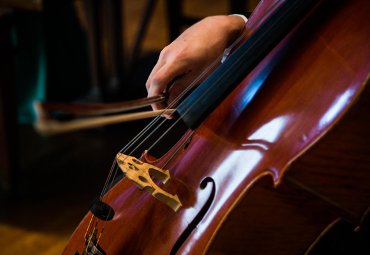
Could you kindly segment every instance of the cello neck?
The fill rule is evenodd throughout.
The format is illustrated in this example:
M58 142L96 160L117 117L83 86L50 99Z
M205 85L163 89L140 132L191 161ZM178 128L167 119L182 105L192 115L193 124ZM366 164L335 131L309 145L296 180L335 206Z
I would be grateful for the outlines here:
M186 98L177 108L177 112L189 128L195 129L208 115L243 79L281 40L312 10L322 1L309 0L305 1L286 0L266 19L234 53L230 55L222 65L209 77L195 89L193 93ZM245 105L247 105L255 95L263 83L252 83L246 91L245 99L247 98Z

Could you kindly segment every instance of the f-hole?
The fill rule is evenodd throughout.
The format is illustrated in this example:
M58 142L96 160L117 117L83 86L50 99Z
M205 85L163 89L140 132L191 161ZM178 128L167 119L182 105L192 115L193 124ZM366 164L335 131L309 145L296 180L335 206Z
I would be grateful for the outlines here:
M211 191L209 196L206 202L202 208L193 220L187 227L180 236L174 245L170 253L170 255L175 255L186 240L204 217L209 210L214 200L216 191L216 184L214 180L210 177L207 177L202 180L200 184L200 188L203 190L207 188L208 184L211 185Z

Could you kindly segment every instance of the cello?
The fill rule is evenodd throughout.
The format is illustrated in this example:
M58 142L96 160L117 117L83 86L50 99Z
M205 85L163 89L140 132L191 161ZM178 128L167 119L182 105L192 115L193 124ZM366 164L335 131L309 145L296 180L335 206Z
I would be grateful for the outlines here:
M344 225L363 233L366 211L370 203L370 181L369 136L370 120L367 112L370 106L368 85L370 65L370 51L367 45L370 40L370 29L367 17L370 7L367 0L343 1L302 1L286 0L276 2L270 9L257 8L247 24L247 29L253 32L229 57L176 108L175 115L189 128L171 149L157 159L151 156L151 147L137 158L131 155L158 125L156 119L117 155L102 193L73 234L62 254L304 254L314 254L328 233ZM124 172L124 178L116 178L117 171Z

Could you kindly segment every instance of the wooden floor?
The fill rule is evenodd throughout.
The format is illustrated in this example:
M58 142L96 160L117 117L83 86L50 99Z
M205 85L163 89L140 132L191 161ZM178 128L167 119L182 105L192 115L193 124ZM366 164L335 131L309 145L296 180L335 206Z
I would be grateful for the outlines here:
M145 123L141 122L134 124L128 124L109 128L105 128L46 138L38 136L30 126L20 126L20 144L21 150L19 156L22 172L20 196L18 200L8 200L2 201L0 213L0 254L5 255L34 254L49 255L60 254L70 235L89 207L90 203L99 192L102 187L114 155L128 140L136 134ZM144 52L149 51L157 52L167 44L167 26L164 11L164 1L158 1L144 44ZM228 14L227 0L206 0L196 1L190 0L185 2L185 12L200 17L216 14ZM125 1L126 46L130 49L146 1L141 0Z

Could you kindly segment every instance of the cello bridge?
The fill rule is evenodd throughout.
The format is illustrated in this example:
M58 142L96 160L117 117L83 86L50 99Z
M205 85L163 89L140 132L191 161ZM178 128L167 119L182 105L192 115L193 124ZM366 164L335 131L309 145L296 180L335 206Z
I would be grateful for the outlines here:
M164 170L152 165L141 161L134 157L130 156L121 153L117 153L116 160L120 168L127 178L134 182L139 188L147 191L152 194L152 196L164 203L171 208L176 212L182 205L177 195L173 195L165 191L156 185L153 180L152 176L159 180L164 184L170 179L170 175L168 170Z

